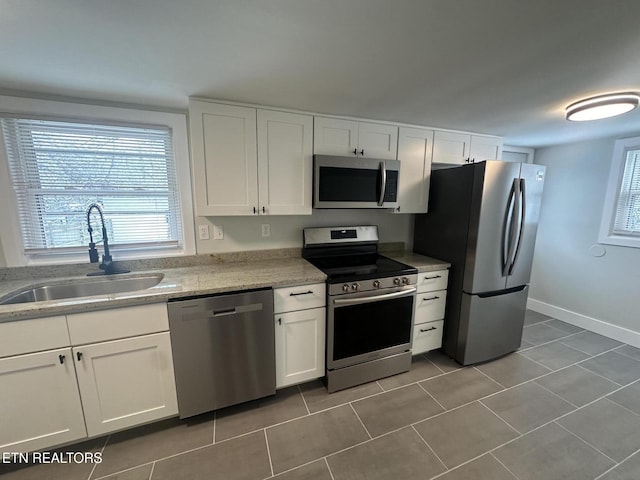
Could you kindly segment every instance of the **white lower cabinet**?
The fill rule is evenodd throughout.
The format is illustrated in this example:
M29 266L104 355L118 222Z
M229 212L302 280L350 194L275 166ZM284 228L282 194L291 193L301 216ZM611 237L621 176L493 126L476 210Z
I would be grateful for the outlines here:
M87 437L73 363L71 348L58 349L0 359L0 390L1 394L0 407L0 452L22 452L35 450Z
M128 427L177 414L177 405L170 339L168 332L74 347L73 354L85 417L88 435L93 436Z
M276 389L325 376L325 335L326 313L325 284L314 284L274 289L274 306L276 369Z
M166 303L11 322L0 323L0 448L0 452L28 452L102 434L178 414Z
M414 310L414 325L412 351L413 355L427 352L441 347L446 303L448 270L419 273L417 286L418 290Z

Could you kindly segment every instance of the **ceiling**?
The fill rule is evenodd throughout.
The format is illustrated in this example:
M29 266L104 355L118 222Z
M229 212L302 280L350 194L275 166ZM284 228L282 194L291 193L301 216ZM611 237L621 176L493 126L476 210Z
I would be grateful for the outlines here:
M564 121L564 107L582 97L613 91L640 91L640 0L157 0L0 0L0 91L4 93L50 96L185 109L189 95L335 114L463 130L504 136L506 144L535 147L605 136L627 136L640 132L640 111L587 124Z

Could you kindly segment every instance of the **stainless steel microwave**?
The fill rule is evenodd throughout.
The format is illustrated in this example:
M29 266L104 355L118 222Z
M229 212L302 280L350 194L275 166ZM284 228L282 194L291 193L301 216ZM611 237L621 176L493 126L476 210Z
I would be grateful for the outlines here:
M366 158L345 157L322 155L314 155L314 185L313 208L396 208L398 204L397 196L401 161Z

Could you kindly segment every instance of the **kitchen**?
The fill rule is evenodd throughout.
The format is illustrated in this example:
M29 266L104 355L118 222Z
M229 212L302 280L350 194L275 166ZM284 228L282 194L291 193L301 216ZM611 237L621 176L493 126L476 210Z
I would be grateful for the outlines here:
M288 37L273 36L272 50L261 51L253 36L228 43L228 48L216 50L218 75L235 73L243 78L219 77L219 87L208 89L180 76L198 69L182 63L195 56L202 39L189 37L191 52L183 54L163 84L157 79L153 63L137 62L142 58L152 58L146 42L137 41L139 35L155 38L154 27L132 23L142 12L133 7L128 21L110 11L93 11L87 7L70 6L75 20L90 24L103 15L112 32L123 32L119 38L109 37L114 49L120 52L126 71L116 71L115 56L107 56L81 82L79 72L47 81L36 66L48 65L45 59L35 60L22 68L31 76L19 79L9 76L3 83L4 93L27 97L74 100L94 112L89 105L97 103L119 106L126 104L148 105L186 113L188 95L203 98L237 100L244 105L271 106L319 114L325 117L345 117L389 123L443 127L455 130L505 137L505 144L522 146L511 150L512 154L527 154L525 147L536 147L534 162L548 167L544 198L542 210L529 297L530 307L545 315L638 347L638 327L633 308L638 302L632 285L637 284L637 271L627 267L637 261L636 249L598 244L598 232L602 208L615 138L631 137L639 131L636 111L618 121L606 120L592 126L572 124L564 119L564 108L579 97L610 90L634 90L636 84L610 80L596 81L598 76L589 69L599 59L608 68L622 70L635 68L626 64L615 66L606 47L633 50L635 36L619 35L613 44L605 44L605 32L593 32L595 49L584 48L582 36L590 23L606 15L618 24L625 24L633 5L622 2L616 12L594 3L591 11L583 6L579 17L573 11L577 6L567 5L548 7L552 11L512 10L503 4L499 14L492 10L491 24L496 32L509 31L521 49L516 56L506 54L507 44L501 34L492 35L475 23L469 30L465 45L477 44L503 60L502 65L482 66L480 60L488 60L481 50L455 48L463 41L461 37L447 45L446 54L438 58L433 50L416 47L425 43L403 44L409 50L401 56L391 54L398 51L392 39L388 46L378 43L364 44L364 25L384 19L406 22L409 32L420 32L413 20L428 18L428 11L414 12L409 4L392 13L378 4L370 13L355 11L364 4L343 7L335 5L334 12L343 12L344 18L294 6L285 12L267 9L259 11L265 21L253 35L274 35L267 27L274 24L305 25L313 35L308 41L318 42L326 35L321 26L331 25L339 31L328 50L319 49L315 64L332 65L330 52L336 52L336 44L348 40L355 43L348 51L364 54L372 47L380 47L376 56L366 56L356 63L387 61L388 70L405 74L379 74L376 81L363 82L371 73L367 72L332 70L330 79L318 72L307 63L296 63L299 69L286 76L277 68L280 51L284 49L293 57L307 54L308 44L282 43L296 35L292 32ZM202 225L206 225L211 238L200 239L197 231L192 233L194 247L191 253L210 254L227 261L226 253L302 248L302 228L324 226L378 225L382 243L403 243L409 251L413 242L413 214L361 211L313 210L312 215L226 216L196 216L191 222L191 231ZM535 63L538 74L517 91L490 86L507 67L522 68L525 60ZM428 55L419 62L441 66L443 72L436 72L449 80L425 87L426 75L411 75L405 70L412 53ZM534 345L562 334L546 321L528 325L529 338ZM231 15L246 34L252 8L217 5L219 13ZM347 452L334 456L320 455L329 466L312 462L315 458L302 462L327 474L340 472L338 465ZM60 48L73 46L65 31L74 32L74 27L60 28L68 19L60 19L60 24L50 23L41 33L60 36ZM85 38L91 48L77 50L79 65L89 61L85 55L93 48L101 52L101 37L96 35ZM535 101L557 112L547 133L535 129L545 115ZM574 57L562 62L552 55L556 42L567 42L573 47L568 49ZM13 251L5 239L9 233L5 227L1 230L5 265L16 266ZM290 397L314 411L308 399L314 396L313 387L301 388L307 395L294 391ZM170 449L166 453L120 470L140 465L137 474L141 476L156 460L176 454ZM452 98L488 83L488 92L463 95L465 103L452 107ZM562 71L571 80L561 88L550 88L554 85L550 71ZM469 73L458 76L448 61L458 55L459 65L469 65ZM581 34L574 35L560 24L547 25L548 19L557 15ZM316 100L307 93L321 90L323 82L335 95ZM455 14L440 4L434 11L434 18L455 18ZM216 34L222 39L237 38L229 25L221 25ZM553 94L536 98L536 81L546 86ZM507 98L514 109L499 118L499 107ZM2 31L15 33L20 23L15 16ZM401 110L412 113L414 103L431 116L400 114ZM465 5L471 15L491 16L481 8ZM380 440L413 435L411 430L392 433ZM184 13L171 10L178 22L194 19ZM381 102L381 95L369 90L374 83L388 93ZM478 458L477 465L497 463L493 456ZM622 458L608 452L617 464L631 457L637 447ZM367 404L361 397L352 401L364 401L353 408L361 415ZM51 58L56 58L61 72L66 59L50 51ZM431 27L435 40L445 33L435 24ZM525 79L513 72L509 82L516 85ZM276 437L286 426L280 426L263 435ZM131 91L117 86L126 79L130 79ZM342 85L359 85L345 96ZM323 413L328 417L346 410L340 406L337 412L330 409ZM3 201L7 205L16 201L7 198L8 189L3 189ZM235 440L255 442L255 433ZM236 63L233 56L242 52L243 63ZM407 77L403 88L396 87L399 78ZM514 21L524 14L529 20L521 24ZM250 263L249 253L235 257ZM4 64L18 67L22 63L7 60ZM298 84L291 84L297 73L303 80ZM182 85L186 94L177 94L176 85ZM537 52L545 52L549 59L547 64ZM406 394L419 394L414 384ZM160 461L156 471L150 476L160 478ZM432 372L433 364L425 362L424 369ZM205 420L200 426L204 434L208 427ZM43 50L56 42L42 42ZM268 236L263 236L263 224L267 224ZM318 24L314 27L308 17L309 13ZM397 90L404 91L408 97L400 98ZM351 400L342 400L338 405L350 405ZM92 79L95 83L92 92L87 91ZM210 44L222 45L216 36ZM519 92L533 98L514 97ZM513 31L522 28L522 39ZM149 71L145 81L140 76L145 70ZM364 446L375 447L375 442L364 442ZM270 471L261 478L268 477L280 470ZM513 124L513 130L508 134L507 124ZM115 250L114 259L124 258ZM344 450L356 455L358 449ZM564 70L559 68L561 64L571 65ZM161 99L161 90L170 93ZM545 35L537 35L536 29L544 31ZM220 452L228 444L220 443ZM362 396L373 398L370 391ZM552 139L551 134L564 135ZM206 444L196 442L195 448ZM84 253L82 262L89 261ZM354 21L361 15L362 22ZM107 32L96 27L96 32Z

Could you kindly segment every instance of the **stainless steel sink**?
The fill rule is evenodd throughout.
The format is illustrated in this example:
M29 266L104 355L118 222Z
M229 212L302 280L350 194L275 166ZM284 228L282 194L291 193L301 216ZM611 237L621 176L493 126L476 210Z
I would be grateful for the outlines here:
M62 283L42 283L23 288L0 298L0 305L13 304L94 296L130 292L147 289L158 285L165 275L161 273L154 274L133 276L109 276Z

